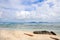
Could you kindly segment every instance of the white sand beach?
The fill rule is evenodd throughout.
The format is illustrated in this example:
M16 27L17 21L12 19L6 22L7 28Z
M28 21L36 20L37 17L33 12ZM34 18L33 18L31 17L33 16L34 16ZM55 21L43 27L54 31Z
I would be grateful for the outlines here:
M53 38L58 38L60 40L60 36L55 35L51 35L39 34L33 34L33 32L26 31L14 30L0 30L0 40L56 40ZM29 34L30 34L30 35L29 36Z

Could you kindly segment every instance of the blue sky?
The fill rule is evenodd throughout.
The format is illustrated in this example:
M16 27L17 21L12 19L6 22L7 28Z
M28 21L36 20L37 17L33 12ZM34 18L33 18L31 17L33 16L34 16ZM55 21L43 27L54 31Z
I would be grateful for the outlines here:
M30 21L43 22L60 22L60 1L58 0L0 0L0 22L25 22L23 21L27 22Z

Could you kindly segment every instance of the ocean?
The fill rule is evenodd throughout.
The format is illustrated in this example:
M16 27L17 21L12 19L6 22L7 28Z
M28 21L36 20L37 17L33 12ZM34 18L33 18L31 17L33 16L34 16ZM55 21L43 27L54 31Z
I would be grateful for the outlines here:
M0 31L1 29L10 30L16 30L29 31L43 31L41 30L52 31L56 33L56 34L60 34L60 23L37 23L33 22L31 23L0 23Z

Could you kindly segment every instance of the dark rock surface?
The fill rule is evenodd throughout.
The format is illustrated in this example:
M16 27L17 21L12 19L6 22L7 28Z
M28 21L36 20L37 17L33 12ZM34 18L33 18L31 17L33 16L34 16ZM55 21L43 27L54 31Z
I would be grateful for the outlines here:
M57 34L52 31L51 32L47 31L33 31L34 34L47 34L51 35L55 35Z
M53 35L55 35L57 34L53 32L53 31L49 32Z

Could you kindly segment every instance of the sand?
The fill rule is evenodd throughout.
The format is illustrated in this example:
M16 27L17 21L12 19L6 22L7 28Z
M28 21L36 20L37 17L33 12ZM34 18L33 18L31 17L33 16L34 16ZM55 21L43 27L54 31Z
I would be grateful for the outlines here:
M49 35L45 34L47 35L43 34L32 34L34 33L30 31L26 31L14 30L0 30L0 40L56 40L52 38L58 38L60 40L60 36L54 35Z

